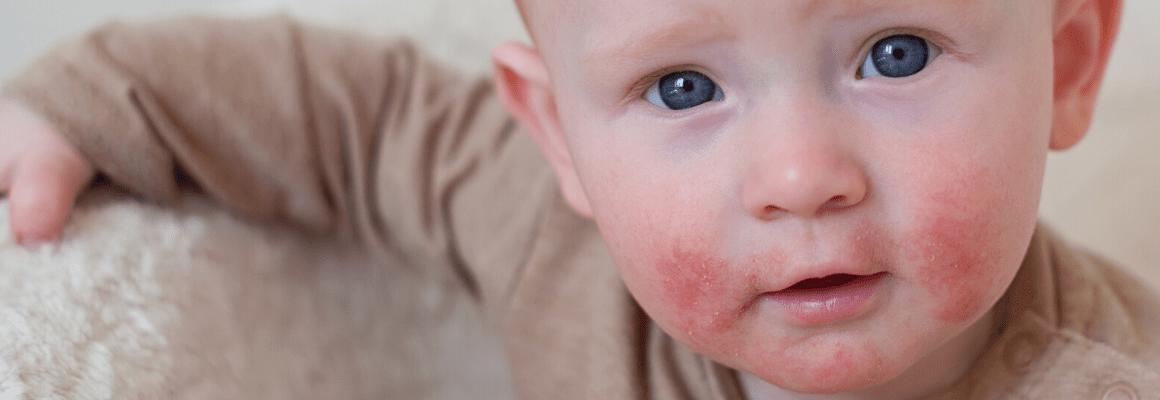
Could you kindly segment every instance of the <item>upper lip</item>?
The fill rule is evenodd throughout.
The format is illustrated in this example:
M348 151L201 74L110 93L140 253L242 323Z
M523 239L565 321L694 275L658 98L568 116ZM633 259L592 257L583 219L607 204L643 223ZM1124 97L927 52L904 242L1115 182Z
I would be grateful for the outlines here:
M803 281L810 279L827 277L833 275L843 274L857 276L869 276L882 271L872 269L864 267L858 267L853 264L843 263L827 263L821 264L811 265L793 269L794 272L787 274L787 279L781 282L777 285L777 289L768 291L767 293L774 293L786 290Z

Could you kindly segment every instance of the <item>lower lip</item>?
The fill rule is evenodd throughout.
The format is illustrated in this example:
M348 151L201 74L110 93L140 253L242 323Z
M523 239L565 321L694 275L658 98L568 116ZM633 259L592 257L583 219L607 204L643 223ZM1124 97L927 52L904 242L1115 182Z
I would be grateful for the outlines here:
M798 290L786 290L764 294L764 296L778 305L791 320L802 326L810 326L830 324L855 318L864 314L871 309L871 305L883 283L886 272L857 278L853 281L833 287Z

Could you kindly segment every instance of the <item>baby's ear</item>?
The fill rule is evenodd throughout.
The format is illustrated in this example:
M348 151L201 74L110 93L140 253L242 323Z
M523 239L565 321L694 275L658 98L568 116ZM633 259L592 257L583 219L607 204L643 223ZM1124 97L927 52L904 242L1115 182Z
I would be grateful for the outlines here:
M501 45L493 51L494 80L501 100L505 107L533 136L545 158L549 161L557 177L560 188L566 200L575 211L585 217L591 218L592 214L586 194L581 185L561 127L550 78L546 66L537 51L528 45L516 42L509 42Z
M1091 124L1101 82L1119 26L1120 16L1122 9L1122 0L1058 0L1056 4L1054 20L1054 115L1050 146L1053 150L1063 150L1075 145L1086 133Z

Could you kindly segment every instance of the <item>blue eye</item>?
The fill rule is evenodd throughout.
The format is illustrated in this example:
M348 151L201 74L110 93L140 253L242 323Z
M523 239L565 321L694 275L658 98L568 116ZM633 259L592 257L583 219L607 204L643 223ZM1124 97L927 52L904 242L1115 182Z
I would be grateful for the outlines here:
M940 54L941 50L924 39L913 35L902 34L888 37L878 41L872 47L858 73L860 78L866 78L876 76L882 76L890 78L899 78L914 75L921 71L936 57Z
M720 88L708 77L698 72L692 71L683 71L665 75L657 83L653 84L645 94L644 98L654 105L672 110L682 110L698 106L711 101L721 101L724 96Z

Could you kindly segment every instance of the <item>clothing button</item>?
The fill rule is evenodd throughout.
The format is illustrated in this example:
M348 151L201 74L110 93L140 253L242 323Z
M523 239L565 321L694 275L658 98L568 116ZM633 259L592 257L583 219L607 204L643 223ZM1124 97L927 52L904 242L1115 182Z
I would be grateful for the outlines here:
M1015 335L1010 338L1005 345L1003 357L1005 364L1012 372L1021 373L1027 372L1036 359L1041 355L1044 349L1044 344L1042 339L1034 334L1029 332L1023 332Z
M1103 400L1138 400L1138 395L1136 391L1132 386L1125 382L1118 382L1109 386L1104 393Z

